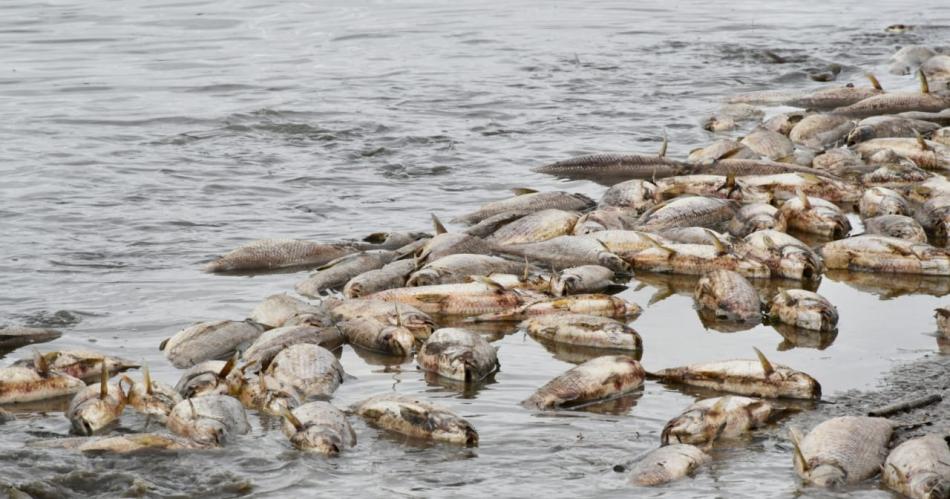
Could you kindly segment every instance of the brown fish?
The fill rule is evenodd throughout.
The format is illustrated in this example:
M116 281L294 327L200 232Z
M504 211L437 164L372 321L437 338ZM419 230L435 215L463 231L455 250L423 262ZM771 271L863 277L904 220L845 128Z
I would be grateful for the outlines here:
M408 278L417 268L417 263L413 260L398 260L385 265L381 268L364 272L350 279L343 288L343 295L348 298L357 298L388 289L405 286Z
M205 268L206 272L246 271L269 270L280 268L302 266L317 266L325 264L337 258L358 251L350 244L327 244L301 240L277 239L265 239L253 241L237 248L207 264Z
M607 153L582 156L556 162L532 169L533 172L548 174L564 178L583 180L590 180L607 185L611 185L627 180L661 178L681 174L685 167L684 163L667 158L662 155L657 156L634 154L620 154Z
M91 435L98 432L114 423L122 413L127 402L126 395L118 384L109 383L109 373L103 360L99 384L87 386L75 395L67 408L66 417L70 420L73 431L80 435Z
M876 235L863 235L825 243L818 251L827 269L846 269L854 271L935 275L950 275L950 255L946 250L925 244Z

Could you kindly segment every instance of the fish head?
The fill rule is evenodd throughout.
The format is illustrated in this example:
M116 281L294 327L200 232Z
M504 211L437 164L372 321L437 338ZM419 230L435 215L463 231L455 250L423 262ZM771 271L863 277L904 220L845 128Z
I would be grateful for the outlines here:
M190 438L201 445L210 446L221 446L226 442L228 435L227 428L223 422L214 419L206 418L200 418L193 421Z
M440 276L437 270L430 268L423 268L413 273L409 278L406 285L410 287L421 286L434 285L439 283Z
M90 399L79 406L75 412L70 415L71 424L75 433L85 436L90 436L100 431L108 426L115 421L121 411L120 407L112 401L108 399Z
M479 440L479 436L476 430L465 420L457 416L448 414L443 414L429 413L429 421L433 428L432 432L433 438L437 440L446 441L472 447L478 446Z
M347 298L357 298L362 297L364 293L362 283L351 281L346 284L344 291Z
M848 146L853 146L857 144L874 138L874 132L873 127L865 125L856 127L849 133L846 140Z
M597 258L599 264L616 272L629 273L631 270L631 266L619 256L613 253L604 251L598 253Z
M317 426L310 426L294 433L290 440L295 447L301 450L318 453L330 457L339 455L344 446L339 436L334 432L328 431Z
M781 381L786 387L786 392L797 394L798 398L817 400L821 400L821 388L820 383L808 374L798 371L792 370L789 372L782 373Z
M669 421L662 431L661 436L661 441L662 445L666 445L678 443L693 443L690 437L703 435L705 427L703 411L697 410L690 410L676 417Z
M833 464L821 464L807 471L807 477L810 482L818 486L833 489L843 487L846 483L846 475L842 468Z
M553 277L552 281L551 290L555 296L563 296L572 294L580 281L580 277L572 274L563 273Z
M778 263L778 267L782 276L787 278L798 279L811 282L819 279L822 272L822 263L818 257L814 252L797 247L793 245L787 245L781 249L781 256Z
M405 327L397 326L387 326L381 332L378 339L382 347L387 351L392 352L398 355L407 357L412 355L416 337L410 330Z
M229 391L227 384L218 377L217 373L209 372L204 372L186 381L179 391L180 395L184 398L193 398L199 396L211 394L227 394Z

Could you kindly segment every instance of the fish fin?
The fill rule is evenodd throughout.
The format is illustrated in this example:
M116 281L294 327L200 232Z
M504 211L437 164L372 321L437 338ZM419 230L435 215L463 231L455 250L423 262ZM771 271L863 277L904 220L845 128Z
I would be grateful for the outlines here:
M152 387L152 383L149 369L147 364L143 364L143 380L145 384L146 388L146 392L148 395L152 395L153 391Z
M530 268L529 260L527 255L524 256L525 265L523 275L523 279L526 283L528 281L529 273L529 266Z
M160 351L164 351L165 347L166 347L168 342L169 342L170 338L166 338L160 343L159 348Z
M226 363L218 373L218 378L222 379L226 378L229 373L233 370L237 363L238 355L237 351L235 354L230 357Z
M512 188L511 190L516 196L520 196L525 195L538 193L539 191L533 189L527 188Z
M728 252L728 248L719 238L715 233L715 232L707 228L703 229L712 241L718 255L724 254Z
M287 405L282 406L282 417L294 427L298 432L304 430L304 426L300 420L295 416Z
M649 242L653 246L665 251L671 254L677 254L676 250L673 249L661 244L655 239L649 236L648 237L645 233L640 235Z
M867 77L871 84L874 89L883 91L883 87L881 85L879 81L874 74L870 73L869 73L865 75Z
M192 418L196 418L197 417L197 413L192 400L190 397L189 399L187 399L191 410Z
M396 316L396 326L401 328L403 326L401 318L401 314L399 309L398 302L394 302L394 308Z
M620 284L612 283L606 287L601 291L605 294L612 295L620 293L628 289L628 286Z
M771 237L767 235L763 235L763 240L766 244L768 248L775 248L777 247L775 242L774 241Z
M435 214L430 214L434 229L436 235L441 234L447 233L448 231Z
M108 387L109 373L105 358L101 358L101 362L100 385L100 391L99 398L103 400L108 396Z
M651 306L664 300L675 294L673 288L667 287L657 291L657 292L653 294L648 302L648 306Z
M807 473L809 469L808 461L803 454L800 447L800 441L801 439L799 433L796 429L792 428L789 431L789 435L792 442L794 454L794 462L801 467L802 471Z
M754 352L755 351L764 373L766 377L770 376L774 372L774 368L770 362L762 352L758 348L753 347Z
M497 291L503 291L505 290L504 286L493 280L489 277L485 276L470 276L473 282L478 282L487 285Z
M881 466L881 470L882 476L885 471L885 465L890 467L894 472L897 475L899 483L909 483L908 477L896 466L892 462L887 462Z
M805 194L801 189L796 189L796 194L799 199L802 203L805 210L811 210L812 206L808 198Z
M914 129L914 131L916 138L917 143L922 150L926 151L931 149L931 147L927 145L927 144L924 138L920 133L918 130Z
M36 349L34 347L34 370L42 376L44 377L49 374L49 365L46 358Z
M929 84L926 76L922 69L918 69L918 76L920 83L920 90L922 94L930 94Z
M712 407L707 411L710 413L724 413L730 399L729 396L721 396Z
M658 157L663 158L665 157L667 152L668 146L668 140L665 130L663 140L657 155Z

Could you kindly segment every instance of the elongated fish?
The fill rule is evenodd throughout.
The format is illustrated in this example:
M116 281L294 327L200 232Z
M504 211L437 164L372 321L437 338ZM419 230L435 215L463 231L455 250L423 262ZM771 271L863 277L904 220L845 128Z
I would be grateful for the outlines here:
M930 93L929 86L926 77L922 71L917 71L921 82L921 89L920 93L906 92L891 92L873 96L850 105L836 108L832 112L836 114L855 117L865 117L878 115L895 114L905 112L939 112L950 107L950 97Z
M109 426L117 420L123 411L127 402L126 395L118 384L109 383L109 373L106 367L102 367L100 383L96 385L89 385L75 395L67 408L66 415L70 421L73 432L82 435L91 435Z
M51 371L45 361L37 353L36 368L13 366L0 369L0 405L29 402L57 398L69 395L74 395L87 385L81 380L68 374Z
M431 262L411 274L406 284L410 286L420 286L442 284L465 283L470 275L488 275L494 273L509 273L516 274L522 272L525 268L525 263L487 255L465 254L453 254Z
M450 316L475 316L483 314L511 311L524 304L537 298L537 294L521 290L509 290L487 278L474 282L468 283L397 288L376 293L367 297L376 300L382 300L411 306L427 314Z
M412 355L416 338L414 334L406 328L399 325L394 325L384 322L372 317L359 317L340 322L338 326L345 336L347 342L373 352L402 357L408 357Z
M669 421L664 428L661 435L661 443L665 445L676 443L698 445L711 443L717 440L739 437L758 427L762 426L768 422L774 410L772 404L763 400L738 396L724 396L701 400L689 406L683 413Z
M464 419L444 408L411 396L388 393L374 396L357 404L353 408L356 413L370 424L382 429L416 438L432 440L473 447L478 445L479 437L473 426Z
M539 192L526 189L517 189L515 197L488 203L483 205L476 211L459 217L453 220L454 223L460 223L472 225L492 216L507 212L519 210L529 210L533 212L549 209L556 209L568 211L583 211L594 207L595 202L585 195L560 191L548 192Z
M295 285L295 290L301 295L313 298L319 297L325 291L342 287L351 279L367 271L379 269L393 260L396 256L396 252L387 250L373 250L346 255L317 268L315 272Z
M612 185L627 180L661 178L680 174L687 167L684 163L661 156L657 156L634 154L623 154L603 153L582 156L568 159L534 168L531 171L570 179L589 180L608 185Z
M140 367L138 363L118 357L106 355L100 352L81 350L62 350L42 353L43 361L49 370L66 374L81 379L87 383L97 381L100 377L103 365L112 373L117 373ZM37 358L35 354L32 358L18 360L11 365L15 366L21 366L35 369Z
M282 426L282 431L294 447L300 450L317 453L326 456L336 456L345 449L356 445L356 435L346 418L344 413L327 402L319 401L313 401L288 411L284 415L284 422Z
M480 334L463 329L455 328L443 328L435 331L423 345L417 355L417 361L421 369L429 372L433 372L450 379L467 382L476 382L480 381L497 371L499 367L496 351Z
M413 307L402 303L362 298L363 299L346 300L331 306L331 314L336 321L343 321L349 319L364 317L373 317L380 321L393 325L400 325L408 329L419 339L423 340L430 335L435 325L433 319L427 314Z
M576 346L615 350L625 350L633 352L634 357L642 350L642 339L635 330L616 320L599 316L571 313L563 313L532 317L520 324L531 336L558 343Z
M218 321L200 323L184 329L162 342L159 347L164 353L166 358L177 368L188 368L206 360L218 360L228 358L236 351L249 344L259 337L263 333L264 328L251 320L241 321L222 320Z
M701 466L711 461L711 457L696 446L685 444L672 444L655 449L638 461L632 468L629 479L632 484L643 486L657 486L673 481L691 474Z
M327 313L322 307L314 305L290 296L285 293L270 295L258 305L254 309L249 316L249 319L268 328L277 328L282 326L291 318L300 314L312 314L317 315Z
M926 170L938 170L943 171L950 170L950 147L933 141L913 138L876 138L857 144L854 148L865 160L870 162L876 154L891 151L914 162L919 167Z
M518 308L494 313L483 314L475 317L476 321L519 321L531 316L566 313L576 313L631 320L637 317L642 313L642 309L636 304L615 296L600 294L578 294L554 298L546 298L533 300Z
M719 269L703 275L696 287L695 298L700 307L714 312L717 318L745 322L757 322L761 317L761 304L758 292L742 275L732 271Z
M257 338L241 355L241 359L247 363L258 363L266 367L277 354L286 347L296 344L307 343L321 346L331 350L342 344L346 340L338 328L333 326L325 327L317 327L306 325L299 326L286 326L269 330Z
M0 351L11 351L26 345L51 341L60 337L62 333L53 329L11 325L0 327Z
M542 410L560 408L571 408L619 396L634 391L642 386L645 374L639 362L632 357L612 355L595 358L571 369L553 379L540 388L530 397L522 402L524 407Z
M546 240L558 236L571 234L580 216L578 212L567 211L555 209L549 209L536 212L514 221L500 228L485 240L495 244L521 244Z
M587 236L562 236L540 242L520 245L501 246L496 248L498 252L526 257L532 262L548 264L558 269L590 264L601 265L617 272L625 272L630 270L629 265L611 251L599 238L603 237L604 232L597 232Z
M935 275L950 276L950 255L946 250L928 245L889 237L873 235L862 235L823 244L818 251L827 269L846 269L854 271Z
M584 265L565 269L554 276L551 285L551 291L556 296L600 292L612 286L615 275L614 270L598 265Z
M922 226L915 220L909 216L897 215L882 215L876 217L865 219L863 223L865 227L865 233L870 234L903 239L912 242L923 243L927 243L927 236Z
M771 321L779 322L805 329L821 331L831 331L837 328L838 316L837 309L825 298L814 292L797 289L789 289L777 294L770 304L768 315Z
M894 423L884 418L843 416L826 420L814 428L803 439L794 429L790 432L795 450L793 461L797 473L808 483L823 487L833 488L861 482L877 474L881 469L887 455L887 447L893 433Z
M653 232L676 227L704 227L716 230L720 229L733 218L738 207L734 202L722 199L698 196L688 196L671 200L657 205L644 213L638 221L636 225L637 230L649 232Z
M415 260L407 260L398 260L385 265L381 268L364 272L354 277L347 282L343 289L344 296L348 298L357 298L388 289L405 286L408 278L417 268Z
M236 435L247 434L250 430L245 409L237 399L226 395L210 395L201 397L186 399L180 402L174 407L167 420L167 426L173 432L206 446L219 446L224 444Z
M889 137L900 137L913 138L919 135L928 135L941 127L937 124L929 121L917 120L898 115L886 115L882 116L874 116L861 120L853 130L848 134L847 143L852 146L871 139Z
M351 245L347 244L327 244L301 240L279 239L264 239L250 242L231 251L207 264L204 269L208 272L249 271L271 270L281 268L303 266L320 266L340 257L358 250Z
M948 436L931 434L909 440L899 445L890 452L883 466L882 483L889 488L913 499L934 499L950 497L950 447L948 447Z
M746 277L755 278L768 278L771 270L764 264L736 252L732 246L720 244L657 244L653 247L638 251L621 253L622 257L631 264L634 269L652 272L694 275L701 275L717 269L733 270Z

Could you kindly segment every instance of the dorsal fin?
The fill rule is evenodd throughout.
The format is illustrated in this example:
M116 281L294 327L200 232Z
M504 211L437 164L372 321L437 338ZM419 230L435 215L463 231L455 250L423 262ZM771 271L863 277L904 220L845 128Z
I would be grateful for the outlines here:
M874 89L883 91L883 89L879 81L874 74L870 73L869 72L866 76Z
M143 364L143 378L146 388L146 393L150 395L153 393L151 378L149 369L147 364Z
M159 348L160 351L164 351L165 348L170 339L171 338L166 338L160 343Z
M643 238L653 246L668 252L672 255L678 253L673 249L661 244L655 239L643 233L641 236Z
M100 393L99 398L103 400L108 397L108 385L109 375L108 368L106 364L106 359L103 357L100 362L101 362L100 385Z
M223 379L227 377L229 373L233 370L236 365L238 356L236 351L232 357L230 357L226 363L218 373L218 378Z
M800 441L797 433L794 429L790 429L789 434L792 441L794 456L794 460L800 463L803 471L807 473L809 469L808 461L803 454L800 447Z
M532 189L528 188L524 188L518 187L520 188L512 188L511 191L512 192L517 196L532 194L538 193L539 191Z
M46 377L49 373L49 365L45 357L36 349L34 349L34 368L40 375Z
M436 216L435 214L430 214L436 235L443 234L448 232L446 228Z
M197 418L197 413L195 407L191 398L188 398L187 400L189 404L191 410L192 418Z
M667 152L668 146L668 139L665 132L664 131L664 135L662 143L658 152L658 157L663 158L665 157Z
M724 413L729 401L729 396L721 396L713 406L709 410L709 412L713 412L722 414Z
M523 281L527 282L528 281L529 273L529 266L530 268L529 260L527 255L524 256L525 265L523 275Z
M403 327L400 310L399 309L399 304L396 302L394 302L394 308L396 316L396 323L397 327Z
M768 235L763 235L763 240L766 244L768 248L775 248L777 247L775 241Z
M811 204L806 194L801 189L797 189L796 192L797 196L802 203L803 209L808 210L812 208Z
M914 129L914 132L916 137L917 143L922 150L926 151L932 149L927 144L925 140L918 130Z
M762 367L764 373L766 377L770 376L774 372L774 368L770 362L761 351L757 348L753 347L754 350Z
M298 432L304 430L304 426L301 422L292 412L285 404L282 409L282 415Z
M471 276L473 282L479 282L487 285L491 287L497 291L501 291L505 290L504 286L503 286L497 282L486 276Z
M727 253L728 249L724 243L719 239L715 232L707 228L703 228L703 229L712 241L717 253L717 254L721 255Z
M922 69L918 69L918 76L920 83L920 89L922 94L930 94L929 84L926 76Z

